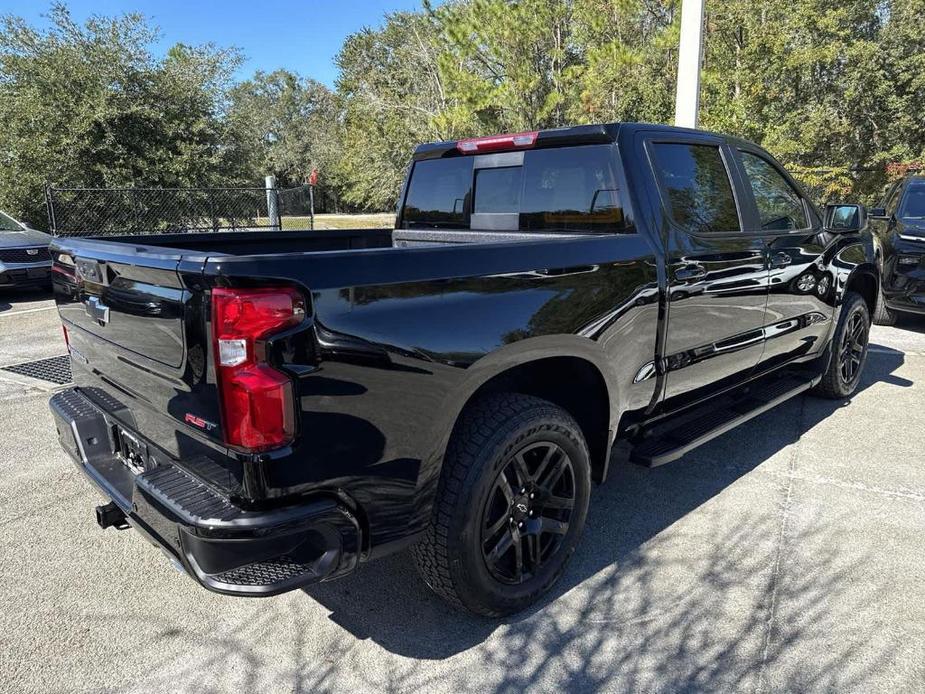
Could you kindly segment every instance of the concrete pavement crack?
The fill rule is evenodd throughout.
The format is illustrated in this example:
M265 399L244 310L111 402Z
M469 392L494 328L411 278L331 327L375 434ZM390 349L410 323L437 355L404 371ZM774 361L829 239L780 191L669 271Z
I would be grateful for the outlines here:
M797 420L797 438L794 443L788 463L785 493L779 517L778 531L775 544L775 555L770 584L770 598L764 636L762 655L755 692L763 692L768 690L768 676L769 658L774 632L779 600L780 577L782 572L783 554L790 521L796 466L801 447L805 413L806 397L802 396L800 403L800 412Z

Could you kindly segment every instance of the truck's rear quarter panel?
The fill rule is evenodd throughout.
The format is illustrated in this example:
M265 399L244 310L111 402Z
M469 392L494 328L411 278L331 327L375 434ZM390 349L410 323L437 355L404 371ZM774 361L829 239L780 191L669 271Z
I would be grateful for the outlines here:
M285 362L299 353L282 343L275 347L283 369L297 375L301 413L300 434L288 459L261 464L261 476L269 496L287 496L335 486L349 495L368 518L373 548L404 539L424 527L447 438L458 415L468 398L489 379L519 364L550 357L574 356L593 364L610 387L611 415L647 407L654 393L654 378L634 384L634 376L654 357L658 303L655 264L651 249L643 237L632 234L518 243L428 247L344 253L216 258L208 263L204 275L210 281L233 282L264 276L267 281L296 283L310 293L315 369L306 372L301 364Z

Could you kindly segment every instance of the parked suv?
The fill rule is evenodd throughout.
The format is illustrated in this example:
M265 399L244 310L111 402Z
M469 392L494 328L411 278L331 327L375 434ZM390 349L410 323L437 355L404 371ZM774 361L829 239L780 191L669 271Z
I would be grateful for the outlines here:
M51 260L49 252L50 235L28 227L0 210L0 290L11 288L28 288L32 287L51 288Z
M877 259L881 275L881 290L873 320L882 326L895 324L899 312L925 314L925 204L925 175L910 175L894 184L887 193L881 207L870 209L870 216L875 236Z
M686 452L802 392L845 399L860 386L879 278L861 207L849 205L828 210L840 223L828 229L806 195L769 153L746 141L699 131L640 124L605 124L435 143L418 146L401 195L395 229L157 235L90 239L54 239L56 299L67 336L75 385L50 400L61 444L110 503L96 509L100 526L135 527L204 587L232 595L270 595L353 572L359 564L409 546L427 584L454 606L487 615L510 614L534 602L554 585L580 540L593 482L606 479L614 440L630 442L634 462L650 467L680 459Z

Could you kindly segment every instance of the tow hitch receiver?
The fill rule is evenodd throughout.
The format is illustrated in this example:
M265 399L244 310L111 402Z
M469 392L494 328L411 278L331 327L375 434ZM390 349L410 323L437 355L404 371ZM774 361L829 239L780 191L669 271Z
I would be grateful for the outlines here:
M102 528L116 527L118 529L127 529L129 526L124 512L113 501L103 506L97 506L95 510L97 523Z

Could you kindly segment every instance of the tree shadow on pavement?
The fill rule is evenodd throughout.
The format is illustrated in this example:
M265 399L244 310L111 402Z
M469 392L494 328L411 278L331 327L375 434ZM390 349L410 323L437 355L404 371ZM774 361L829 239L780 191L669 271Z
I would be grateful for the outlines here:
M502 675L494 691L518 691L537 686L586 691L641 688L667 691L768 689L767 666L782 654L806 660L798 681L774 682L775 689L858 688L890 653L858 652L854 645L839 651L786 653L798 638L826 642L814 627L860 608L846 590L860 561L847 562L832 548L815 556L812 571L780 582L781 544L811 541L810 530L786 539L786 509L781 499L787 471L782 451L847 402L806 397L792 400L704 446L675 463L651 470L616 463L609 480L594 491L584 536L562 580L542 605L505 620L489 620L458 614L432 595L417 575L406 552L365 566L354 576L308 588L305 592L330 610L330 619L358 639L370 639L389 652L421 660L443 660L475 648L480 662ZM893 374L903 363L903 353L883 347L869 356L860 391L880 382L905 387L912 383ZM425 663L370 686L409 690L435 687ZM786 599L788 612L802 617L783 631L775 623L775 609ZM734 484L743 499L718 506L710 501ZM713 510L732 503L739 513L733 521ZM698 518L667 534L662 532L690 514ZM862 599L876 601L872 586ZM768 469L748 475L766 462Z
M650 470L616 463L610 480L595 489L582 542L560 583L540 605L506 620L481 619L454 612L427 590L405 552L364 566L358 573L249 610L243 601L220 602L212 595L204 608L168 618L115 603L106 615L80 613L87 623L106 622L96 633L131 633L141 638L130 650L143 657L144 676L126 683L108 682L107 691L228 691L478 691L482 692L563 691L858 691L915 689L914 634L881 611L890 576L875 580L880 548L850 541L852 508L837 509L839 499L810 497L805 486L793 489L803 435L848 403L807 397L793 399L671 464ZM861 387L912 385L894 372L904 363L902 353L882 348L871 354ZM326 608L334 625L322 623L312 598ZM177 591L201 591L178 576ZM108 658L129 658L116 650Z

